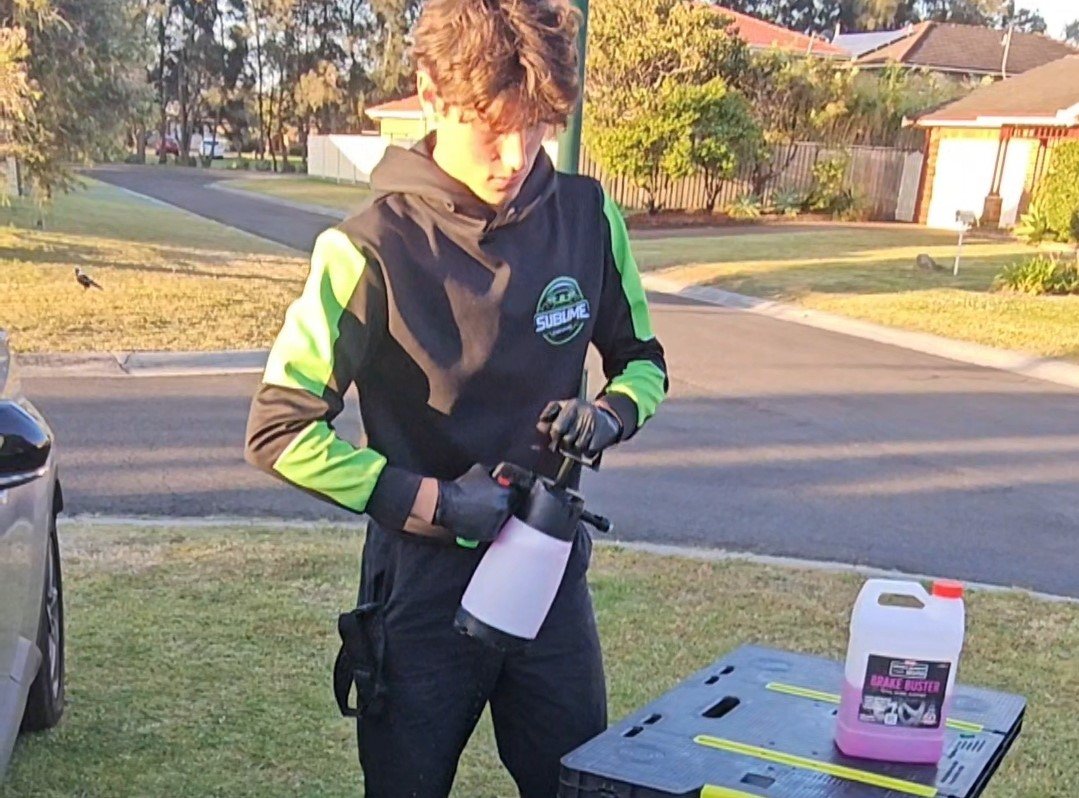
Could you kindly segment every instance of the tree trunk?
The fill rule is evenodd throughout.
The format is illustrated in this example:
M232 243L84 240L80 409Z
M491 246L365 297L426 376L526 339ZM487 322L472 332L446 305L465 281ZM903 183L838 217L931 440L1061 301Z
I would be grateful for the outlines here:
M187 71L186 67L187 52L185 44L178 66L178 82L180 121L180 135L178 145L177 163L188 165L190 142L190 133L188 101Z
M158 23L159 59L159 101L160 109L158 162L162 164L167 163L167 156L165 150L165 141L167 133L167 101L165 85L166 19L170 9L167 1L162 8Z
M257 159L261 160L265 152L266 134L266 113L264 105L264 65L261 28L259 18L259 5L253 5L255 17L254 23L256 50L257 88L257 97L259 128L259 135L256 150Z
M135 127L136 147L136 155L137 159L140 164L145 164L146 160L146 137L147 133L146 126L143 122L138 122Z

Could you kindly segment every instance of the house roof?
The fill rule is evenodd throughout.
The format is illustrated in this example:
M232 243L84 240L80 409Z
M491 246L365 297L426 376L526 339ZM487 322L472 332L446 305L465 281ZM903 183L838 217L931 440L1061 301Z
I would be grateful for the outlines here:
M997 127L1006 124L1079 127L1079 54L1065 57L1028 71L1020 75L981 87L964 97L917 118L915 125L922 127L948 126Z
M738 12L721 5L712 4L711 7L717 12L734 20L729 27L753 49L765 49L776 47L784 51L799 54L814 54L819 56L845 58L850 56L847 51L822 38L811 36L782 27L746 14Z
M421 107L418 95L414 95L394 100L365 109L365 113L374 120L379 120L384 118L419 119L422 115Z
M909 26L898 30L839 34L832 39L832 44L842 49L852 56L856 57L879 49L908 35L910 31Z
M905 36L859 56L855 63L861 66L876 66L894 62L937 70L971 74L1000 75L1004 59L1006 34L1002 31L979 26L932 22L923 22L910 27ZM1017 31L1013 31L1006 69L1008 75L1019 74L1077 52L1072 46L1041 35Z

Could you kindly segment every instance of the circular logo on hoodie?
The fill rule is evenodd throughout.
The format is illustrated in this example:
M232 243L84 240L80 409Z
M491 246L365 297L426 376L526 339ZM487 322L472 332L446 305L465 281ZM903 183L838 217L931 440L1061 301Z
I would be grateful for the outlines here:
M554 279L545 287L539 299L534 318L536 332L552 345L562 345L572 340L581 332L590 316L590 304L584 296L576 280L568 276L562 276Z

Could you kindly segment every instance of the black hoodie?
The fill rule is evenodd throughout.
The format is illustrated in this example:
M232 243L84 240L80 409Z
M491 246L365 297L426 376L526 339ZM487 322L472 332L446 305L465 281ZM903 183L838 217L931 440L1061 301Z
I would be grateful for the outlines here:
M647 305L620 212L594 179L557 173L542 149L515 199L496 210L438 167L430 156L431 137L410 150L391 146L371 175L375 198L367 208L318 237L304 291L288 310L251 409L245 455L251 463L329 501L356 512L365 512L384 527L403 530L422 476L453 480L477 462L492 466L503 460L547 472L549 463L539 461L536 419L547 401L578 396L587 346L593 342L602 356L607 382L603 394L630 436L655 410L668 389L663 351L652 332ZM350 384L356 383L368 445L359 448L338 437L331 426Z

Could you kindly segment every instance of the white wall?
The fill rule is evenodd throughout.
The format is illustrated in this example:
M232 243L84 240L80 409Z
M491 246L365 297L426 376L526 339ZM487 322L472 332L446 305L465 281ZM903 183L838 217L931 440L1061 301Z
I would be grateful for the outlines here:
M927 226L936 228L956 229L955 215L958 210L971 211L980 216L984 206L985 199L991 187L998 148L998 140L988 138L946 138L941 141L938 153L937 164L927 218Z
M388 138L377 135L359 135L332 134L328 135L312 135L308 137L308 175L346 182L368 183L374 167L381 159L390 143ZM558 144L556 140L549 140L543 145L553 161L557 162Z
M347 182L367 183L370 179L370 174L375 165L380 161L390 141L378 135L331 135L312 135L308 137L308 175Z

